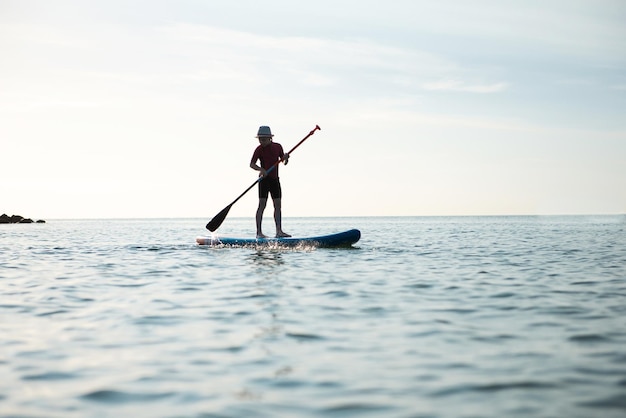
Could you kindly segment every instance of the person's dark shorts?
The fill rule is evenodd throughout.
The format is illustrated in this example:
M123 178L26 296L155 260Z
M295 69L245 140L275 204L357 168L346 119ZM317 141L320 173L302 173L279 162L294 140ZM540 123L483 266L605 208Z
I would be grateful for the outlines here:
M269 178L267 177L259 182L258 193L259 191L259 198L267 198L270 193L273 199L280 198L282 197L282 192L279 179L277 178Z

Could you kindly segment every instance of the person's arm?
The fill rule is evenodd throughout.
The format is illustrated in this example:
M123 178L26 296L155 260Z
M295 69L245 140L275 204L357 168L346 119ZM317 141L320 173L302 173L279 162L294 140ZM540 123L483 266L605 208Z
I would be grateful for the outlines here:
M265 169L264 169L255 162L257 161L253 159L250 163L250 168L260 172L259 175L261 177L265 177L266 175L267 174Z
M280 146L280 152L281 158L285 166L286 165L288 164L289 156L290 158L289 154L285 154L283 150L282 145L278 145Z

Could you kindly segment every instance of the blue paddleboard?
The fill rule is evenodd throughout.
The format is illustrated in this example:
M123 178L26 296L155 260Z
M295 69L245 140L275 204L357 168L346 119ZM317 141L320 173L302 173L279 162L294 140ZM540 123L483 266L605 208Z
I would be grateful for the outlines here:
M343 232L327 235L312 237L265 238L243 238L201 236L196 238L196 242L201 245L220 246L268 246L285 247L308 246L328 248L341 247L348 247L360 240L361 234L356 228Z

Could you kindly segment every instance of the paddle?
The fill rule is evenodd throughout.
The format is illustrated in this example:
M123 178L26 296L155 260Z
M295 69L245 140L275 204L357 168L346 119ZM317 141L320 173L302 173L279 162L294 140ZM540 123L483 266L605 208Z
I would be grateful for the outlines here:
M252 188L260 181L265 177L260 177L252 184L231 203L227 206L214 217L207 223L206 227L209 231L213 232L219 228L225 219L229 212L232 206ZM297 148L308 138L314 134L316 130L322 130L317 124L316 127L290 150L286 155L289 155ZM283 158L281 158L273 165L266 171L266 175L274 169L279 163L283 161Z

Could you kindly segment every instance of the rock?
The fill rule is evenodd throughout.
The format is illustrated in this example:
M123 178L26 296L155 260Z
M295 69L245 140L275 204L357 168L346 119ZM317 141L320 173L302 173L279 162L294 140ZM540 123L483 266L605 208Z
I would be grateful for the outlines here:
M10 218L10 223L20 223L24 218L22 216L18 215L12 215Z
M0 224L21 223L32 223L36 222L29 218L24 218L23 216L17 215L13 215L9 217L9 216L5 214L1 214L3 215L0 215ZM45 223L45 221L43 220L38 220L37 223Z

